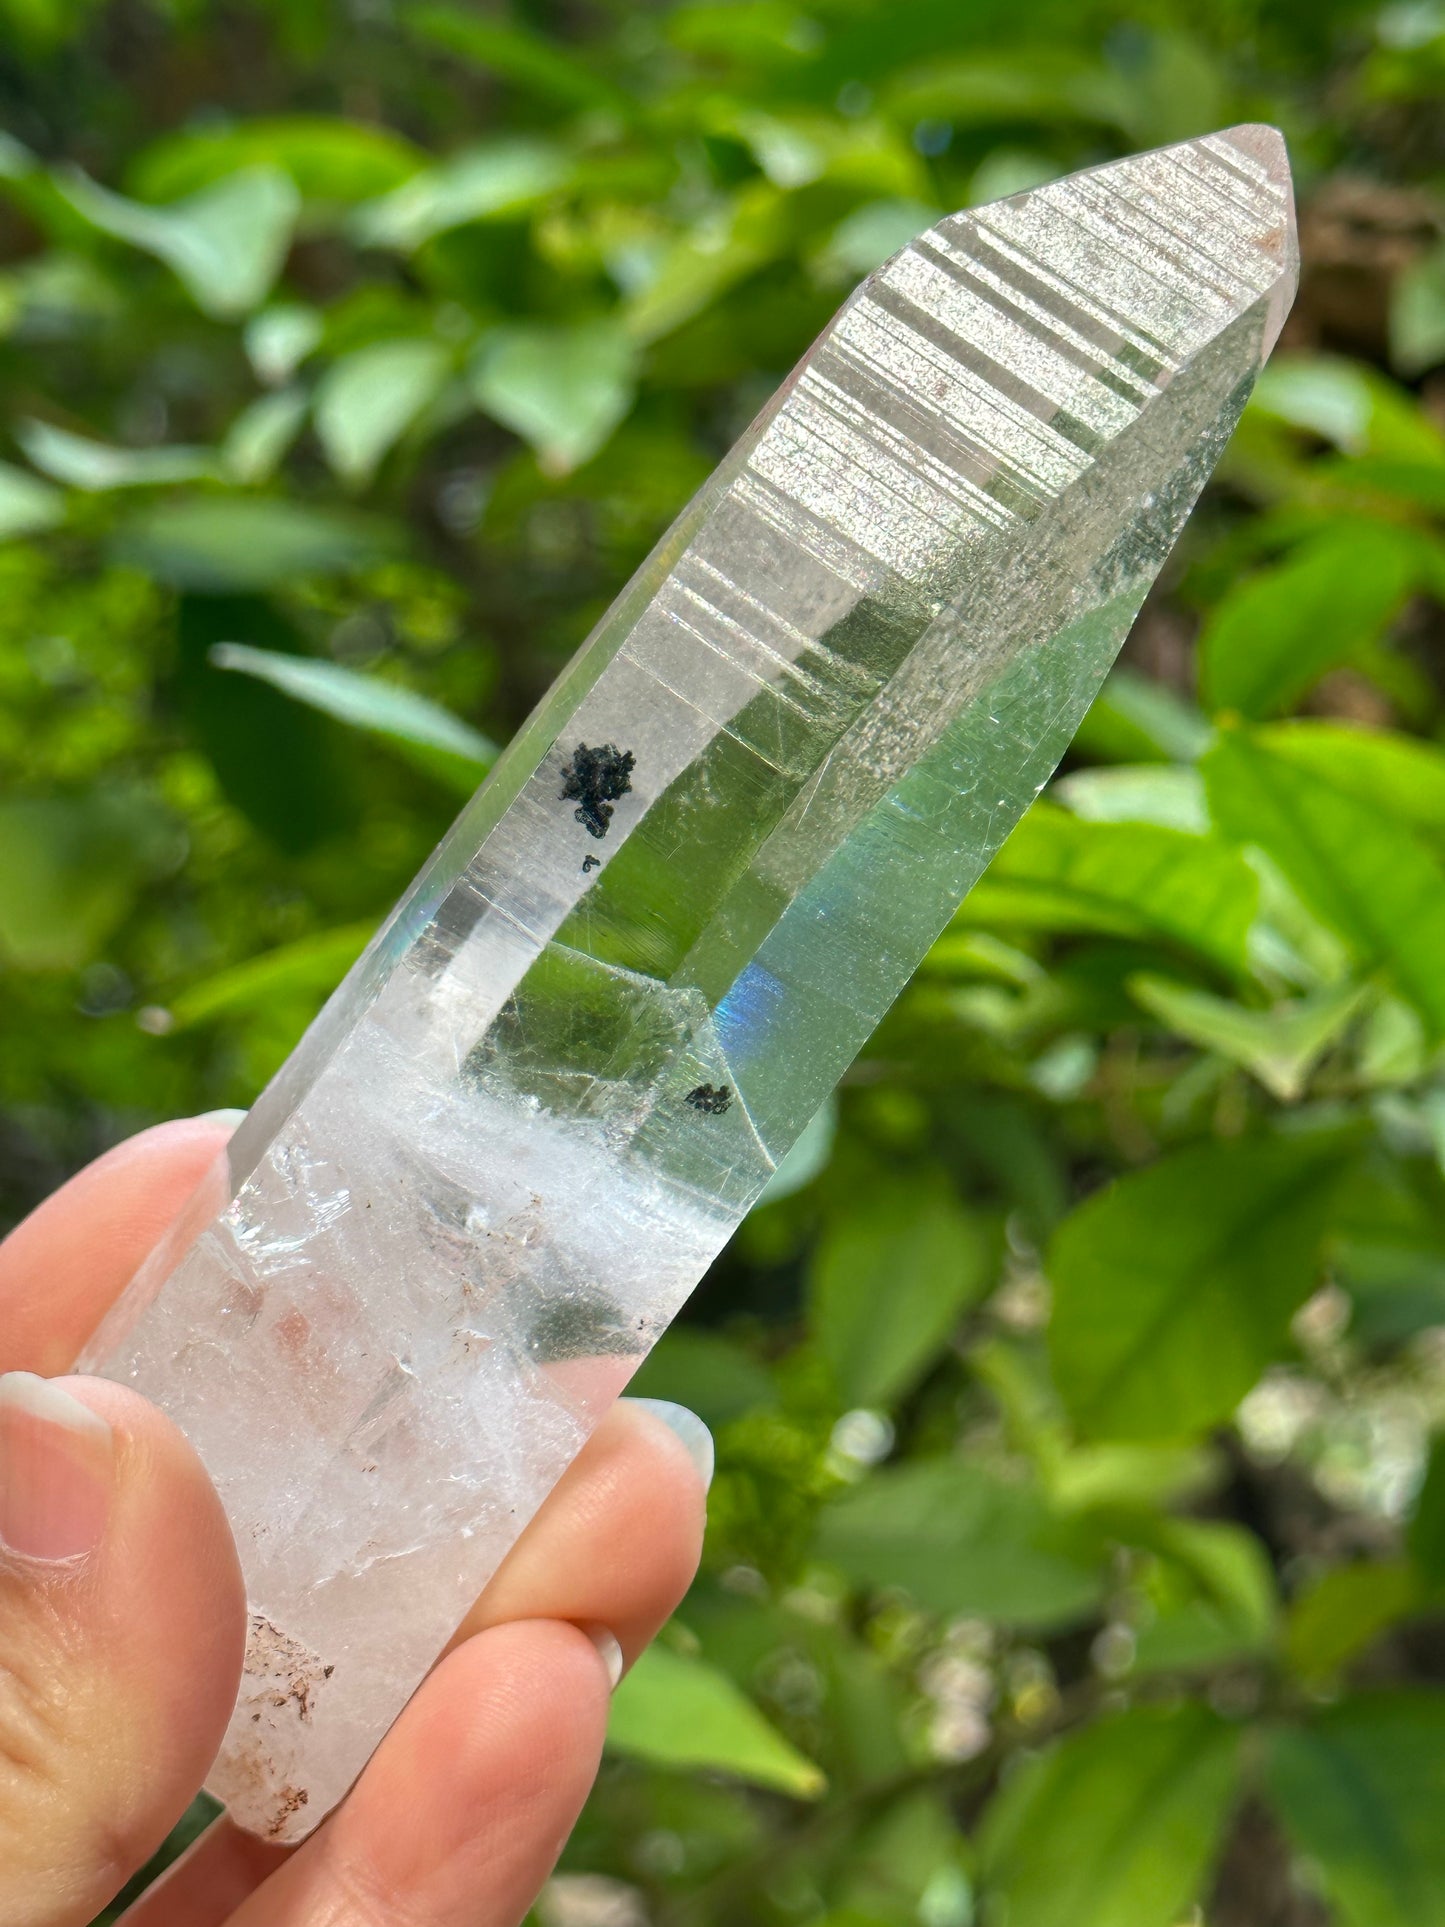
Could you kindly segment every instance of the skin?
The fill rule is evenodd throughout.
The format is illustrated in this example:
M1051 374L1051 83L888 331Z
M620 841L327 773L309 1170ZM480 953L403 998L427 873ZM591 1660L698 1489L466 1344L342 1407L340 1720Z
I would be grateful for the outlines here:
M124 1917L135 1927L508 1927L522 1918L547 1877L587 1795L600 1759L611 1679L596 1636L610 1631L630 1664L682 1597L696 1567L704 1517L705 1483L682 1441L650 1411L623 1403L613 1410L538 1515L338 1810L297 1850L269 1848L221 1820ZM208 1478L178 1430L136 1394L102 1380L58 1376L56 1383L113 1429L99 1542L79 1558L22 1558L0 1546L0 1918L10 1927L83 1927L159 1844L202 1782L233 1705L243 1649L244 1597L230 1532ZM176 1216L225 1140L225 1127L200 1119L160 1126L116 1148L62 1188L0 1244L0 1370L60 1375L163 1228Z

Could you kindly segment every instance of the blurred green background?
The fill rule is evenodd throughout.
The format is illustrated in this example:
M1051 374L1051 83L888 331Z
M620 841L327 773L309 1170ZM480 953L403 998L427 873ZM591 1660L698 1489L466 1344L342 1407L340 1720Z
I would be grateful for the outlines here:
M1281 352L1062 777L1023 823L792 1163L645 1371L643 1389L693 1403L716 1429L720 1455L704 1574L664 1641L621 1692L603 1778L537 1916L548 1927L1428 1927L1445 1921L1445 1446L1445 980L1445 9L1436 1L1096 5L1022 0L532 0L508 10L393 0L0 0L0 1215L11 1220L84 1159L154 1119L250 1101L534 698L856 279L932 216L1129 150L1260 117L1287 130L1301 188L1305 281Z

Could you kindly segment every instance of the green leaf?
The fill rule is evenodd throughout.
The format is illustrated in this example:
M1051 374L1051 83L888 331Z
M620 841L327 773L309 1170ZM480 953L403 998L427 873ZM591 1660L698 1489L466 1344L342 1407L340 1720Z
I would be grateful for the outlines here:
M1172 690L1125 667L1115 667L1087 713L1075 740L1078 751L1111 762L1155 761L1190 762L1204 751L1212 737L1212 727L1202 713Z
M451 354L442 344L419 339L380 342L359 349L332 364L318 386L314 407L315 429L331 466L341 479L354 488L366 485L383 456L440 393L451 367Z
M394 543L389 529L352 514L277 498L212 495L157 506L126 521L117 531L114 547L118 559L179 587L206 591L251 590L292 586L298 579L347 573L388 555Z
M1091 1526L1054 1515L1034 1486L959 1459L924 1459L873 1474L832 1502L822 1513L816 1545L817 1555L840 1569L854 1583L872 1587L902 1587L924 1608L945 1614L977 1616L1029 1627L1049 1627L1078 1619L1097 1604L1103 1585L1104 1544Z
M65 498L59 491L23 470L7 463L0 463L0 541L40 533L59 524L65 517Z
M23 179L37 168L38 162L30 149L6 131L0 129L0 179Z
M1009 1927L1176 1927L1202 1892L1238 1790L1238 1731L1198 1704L1135 1708L1075 1732L1015 1770L985 1813L980 1843L980 1867L984 1891Z
M1013 146L1005 143L991 149L975 169L968 185L968 202L971 207L983 206L997 199L1007 198L1057 179L1061 171L1057 163L1036 148Z
M670 1769L716 1771L802 1799L818 1798L827 1785L821 1771L777 1732L729 1678L700 1659L654 1645L644 1652L613 1696L606 1743L613 1752Z
M218 464L213 450L176 446L135 449L118 447L75 434L40 420L27 420L15 429L16 438L32 463L52 479L90 493L133 487L168 485L216 476Z
M964 904L957 919L964 924L1099 933L1172 941L1239 976L1247 972L1249 933L1258 897L1258 882L1241 855L1221 841L1148 825L1087 822L1042 802L1028 812Z
M1201 835L1210 828L1202 781L1196 769L1147 762L1140 765L1080 769L1053 783L1051 797L1082 819L1094 822L1141 822Z
M115 1927L162 1872L176 1861L224 1812L222 1805L205 1791L196 1793L185 1812L150 1861L130 1879L93 1923L91 1927Z
M1412 1564L1426 1587L1445 1590L1445 1433L1440 1433L1432 1441L1425 1474L1415 1502L1408 1532L1408 1546Z
M1442 1927L1445 1919L1445 1717L1445 1695L1415 1685L1409 1692L1384 1692L1358 1696L1320 1714L1306 1726L1280 1728L1273 1737L1267 1760L1266 1784L1290 1837L1334 1910L1339 1927Z
M1096 54L1046 42L1030 47L1028 59L973 53L958 57L956 36L947 36L937 58L890 75L885 98L891 108L910 117L935 116L951 123L992 125L1017 121L1069 122L1081 117L1119 127L1130 111L1129 90L1099 64ZM896 36L886 15L873 16L881 53Z
M284 262L301 200L289 175L269 165L233 173L181 201L158 207L124 199L76 171L59 182L67 201L97 229L155 256L170 266L203 311L223 319L243 316L264 301Z
M0 959L19 969L38 972L75 970L90 961L125 918L145 883L173 868L185 851L170 817L152 799L136 793L100 791L85 796L18 797L0 801Z
M767 179L783 190L802 188L824 180L875 194L890 194L915 204L931 183L916 148L894 128L876 116L843 121L824 112L788 111L714 97L709 112L710 132L739 140L749 151ZM922 231L916 227L897 246Z
M1335 356L1275 355L1259 376L1248 406L1249 413L1269 417L1330 441L1346 453L1436 464L1445 458L1445 439L1411 394L1366 364Z
M1309 998L1280 1004L1267 1011L1254 1010L1166 978L1142 974L1129 980L1129 991L1136 1001L1175 1033L1246 1068L1281 1102L1295 1102L1303 1093L1319 1060L1340 1038L1371 993L1369 985L1342 984L1324 989Z
M1166 1518L1157 1521L1145 1543L1189 1570L1205 1595L1216 1605L1245 1643L1258 1647L1267 1644L1275 1631L1279 1602L1273 1567L1263 1541L1252 1531L1228 1521Z
M247 354L259 379L270 386L289 381L301 364L320 342L324 332L324 320L319 311L302 303L278 303L259 312L247 322L243 336Z
M599 76L590 63L568 54L552 40L517 24L481 15L458 6L432 4L408 6L399 13L402 27L474 66L499 75L529 93L580 108L595 108L632 117L633 104L629 97Z
M1202 761L1213 821L1221 833L1239 843L1258 845L1274 861L1311 910L1344 939L1363 963L1383 965L1391 974L1398 990L1421 1014L1435 1037L1445 1035L1445 976L1439 965L1445 950L1445 871L1407 829L1304 769L1272 753L1243 732L1226 731Z
M1044 1467L1050 1499L1060 1510L1076 1512L1108 1510L1136 1514L1196 1498L1217 1484L1218 1468L1209 1450L1198 1445L1162 1446L1112 1442L1087 1446L1065 1440L1063 1426L1058 1426L1056 1437L1043 1447L1052 1461ZM971 1363L978 1360L978 1347L971 1355Z
M1338 1229L1331 1255L1332 1272L1352 1300L1351 1339L1373 1352L1393 1351L1420 1332L1445 1323L1445 1214L1441 1208L1441 1183L1438 1165L1427 1165L1396 1153L1361 1164L1341 1201ZM1431 1148L1427 1134L1420 1150Z
M1413 1083L1424 1074L1427 1058L1423 1025L1414 1009L1395 996L1381 996L1368 1013L1361 1030L1357 1061L1358 1075L1365 1084L1372 1087L1393 1086Z
M1237 83L1219 58L1202 43L1191 19L1177 16L1147 38L1139 58L1129 63L1125 126L1134 142L1141 145L1203 135L1227 121L1232 105L1231 88Z
M300 431L308 411L308 397L300 387L291 387L260 396L231 423L220 449L221 466L230 478L240 484L253 485L270 479Z
M1325 673L1375 641L1398 613L1418 577L1419 540L1407 529L1359 520L1347 530L1332 530L1298 549L1279 565L1244 580L1227 594L1206 623L1199 645L1200 688L1209 707L1258 719L1290 707Z
M1247 852L1260 881L1259 914L1251 931L1250 950L1256 976L1272 984L1281 983L1308 992L1340 983L1351 975L1352 952L1311 909L1276 865L1256 849Z
M643 346L659 340L716 302L724 293L785 253L793 241L787 196L767 181L751 183L715 209L673 244L625 307L625 324L632 339Z
M471 369L471 389L480 407L534 447L545 473L565 476L595 455L629 411L635 397L635 350L623 330L611 321L600 319L562 327L519 325L495 329L482 343Z
M1255 734L1255 740L1271 754L1308 771L1377 811L1381 810L1428 837L1445 841L1445 754L1433 744L1397 732L1371 729L1352 724L1310 719L1293 719L1265 726Z
M817 257L819 269L828 277L842 281L853 281L873 271L906 244L941 219L944 211L929 203L908 199L883 199L871 201L855 209L837 225Z
M1395 278L1391 301L1390 324L1391 359L1397 371L1411 380L1445 360L1445 244L1440 244L1405 267Z
M74 206L51 171L42 166L34 155L20 143L7 135L0 153L0 184L4 184L5 198L14 204L42 235L60 249L84 248L93 236L93 226Z
M241 643L224 642L212 645L208 658L215 667L254 676L313 708L363 731L460 758L468 765L473 787L495 759L498 748L491 740L422 694L332 662L252 647Z
M1314 472L1327 487L1337 488L1348 500L1357 490L1373 491L1394 501L1384 505L1388 513L1394 505L1424 509L1436 515L1445 514L1445 461L1438 453L1433 460L1407 459L1381 456L1322 461L1316 465Z
M558 148L535 139L506 139L464 150L419 173L387 195L356 210L352 232L363 245L409 251L447 230L479 220L505 218L528 210L566 184L573 171L571 160Z
M925 1923L932 1927L964 1927L971 1917L971 1890L964 1871L967 1849L942 1786L922 1786L890 1801L880 1814L870 1801L850 1835L838 1871L829 1885L835 1908L815 1927L896 1927L896 1923Z
M173 202L250 169L269 166L286 172L307 202L344 204L375 197L394 189L419 170L427 157L400 134L377 123L330 116L291 115L258 117L166 135L142 151L130 170L129 185L140 201Z
M314 997L318 1002L331 992L362 951L375 929L374 920L317 933L265 952L189 987L172 1000L167 1010L171 1030L183 1030L225 1016L269 1007L273 1002L293 997Z
M1267 1651L1274 1640L1278 1613L1278 1593L1266 1549L1252 1531L1226 1521L1156 1518L1125 1532L1129 1540L1164 1559L1175 1580L1183 1582L1185 1597L1163 1603L1139 1630L1132 1669L1136 1672L1212 1668Z
M1404 1561L1356 1563L1326 1571L1291 1604L1285 1631L1284 1649L1288 1664L1299 1677L1314 1685L1326 1684L1391 1626L1421 1609L1422 1591L1418 1572Z
M961 1207L950 1183L939 1173L870 1184L830 1221L814 1256L809 1285L811 1323L844 1400L851 1406L888 1406L906 1393L946 1345L965 1308L984 1293L992 1279L996 1254L993 1230Z
M1286 1341L1290 1318L1317 1282L1320 1246L1343 1154L1338 1138L1284 1137L1208 1143L1175 1153L1097 1193L1072 1213L1055 1236L1046 1267L1055 1292L1049 1346L1059 1391L1085 1437L1182 1439L1225 1419Z
M1351 1336L1370 1352L1393 1352L1420 1334L1445 1325L1445 1249L1427 1243L1385 1239L1378 1241L1343 1239L1336 1260L1340 1281L1352 1300Z
M811 1184L827 1166L830 1160L838 1123L837 1098L830 1097L805 1127L777 1167L757 1200L755 1210L778 1202Z

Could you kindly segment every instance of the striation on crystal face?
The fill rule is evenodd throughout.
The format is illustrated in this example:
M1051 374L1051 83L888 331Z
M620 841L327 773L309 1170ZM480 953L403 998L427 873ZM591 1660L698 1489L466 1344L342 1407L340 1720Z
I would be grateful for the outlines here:
M84 1364L139 1387L183 1426L218 1483L250 1591L251 1631L241 1696L210 1785L242 1825L285 1841L302 1837L340 1798L471 1602L872 1030L1064 750L1223 445L1291 301L1297 264L1287 159L1273 129L1245 126L1095 170L939 223L865 281L588 640L254 1109L187 1215L92 1341Z

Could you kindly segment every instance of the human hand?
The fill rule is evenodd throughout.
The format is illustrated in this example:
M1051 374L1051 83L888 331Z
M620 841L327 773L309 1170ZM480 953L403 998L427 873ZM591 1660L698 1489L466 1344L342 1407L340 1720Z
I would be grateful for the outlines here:
M183 1436L153 1407L128 1389L96 1378L62 1377L96 1323L219 1153L226 1124L198 1118L155 1128L114 1149L63 1187L0 1245L0 1374L0 1468L0 1920L8 1927L83 1927L155 1850L195 1793L216 1751L236 1696L244 1637L244 1597L233 1543L216 1494ZM126 1927L378 1927L506 1927L522 1918L546 1878L587 1794L600 1758L610 1688L682 1597L698 1560L712 1442L691 1413L638 1400L617 1406L560 1483L339 1808L309 1840L290 1853L245 1835L222 1818L125 1916Z

